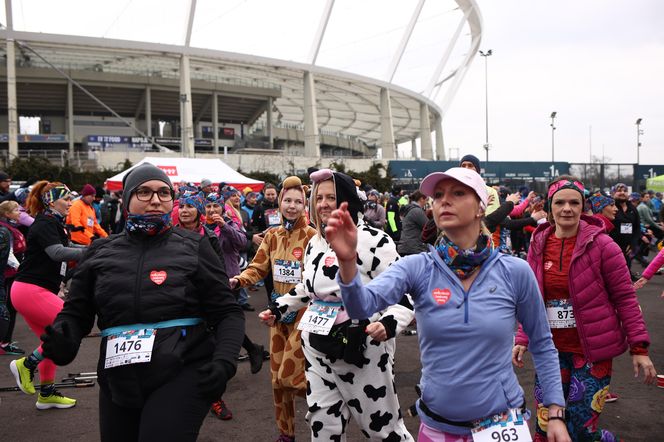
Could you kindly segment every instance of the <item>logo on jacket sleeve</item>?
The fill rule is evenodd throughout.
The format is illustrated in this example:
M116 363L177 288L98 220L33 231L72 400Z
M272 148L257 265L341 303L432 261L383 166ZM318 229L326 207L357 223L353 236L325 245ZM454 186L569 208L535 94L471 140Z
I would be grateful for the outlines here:
M549 261L551 260L544 262L544 270L547 271L553 266L553 261Z
M150 272L150 278L155 284L160 285L167 279L167 272L163 270L159 271L154 270Z
M445 289L436 288L432 291L432 295L436 303L440 305L444 305L450 298L451 297L451 293L449 289L445 288Z

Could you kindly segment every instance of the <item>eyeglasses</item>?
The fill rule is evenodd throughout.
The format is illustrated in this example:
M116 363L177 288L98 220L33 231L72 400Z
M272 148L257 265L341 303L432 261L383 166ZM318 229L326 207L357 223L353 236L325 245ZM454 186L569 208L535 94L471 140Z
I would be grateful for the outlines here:
M158 198L161 202L167 202L172 201L174 196L174 192L168 187L164 187L160 188L156 191L146 187L140 187L134 192L138 200L144 202L150 202L153 198L154 194L157 194Z

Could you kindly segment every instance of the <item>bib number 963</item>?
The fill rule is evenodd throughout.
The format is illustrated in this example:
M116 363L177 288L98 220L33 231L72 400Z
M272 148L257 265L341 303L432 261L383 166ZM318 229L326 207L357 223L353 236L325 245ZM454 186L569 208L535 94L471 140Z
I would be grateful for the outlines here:
M491 440L498 442L511 442L520 440L516 428L510 428L508 429L503 429L499 431L492 431L491 436Z

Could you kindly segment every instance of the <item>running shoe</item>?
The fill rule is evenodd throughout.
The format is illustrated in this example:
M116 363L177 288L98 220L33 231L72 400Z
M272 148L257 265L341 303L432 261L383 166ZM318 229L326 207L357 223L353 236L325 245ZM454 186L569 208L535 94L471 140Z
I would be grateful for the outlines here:
M619 398L619 396L610 392L606 394L605 401L607 403L616 402Z
M34 374L35 372L24 366L26 358L24 357L19 359L11 361L10 365L10 369L15 379L17 386L25 393L30 395L35 394L35 389L33 384Z
M224 420L228 420L232 419L232 412L228 408L223 400L218 400L213 403L210 410L211 414L219 419Z
M254 374L258 373L261 369L263 364L264 356L264 347L261 345L257 345L255 344L252 350L248 351L249 359L251 366L251 373Z
M8 344L2 345L0 345L0 355L21 355L26 354L24 350L17 346L15 342L13 342Z
M40 394L36 403L36 408L40 410L44 410L53 408L62 409L73 408L76 404L76 400L71 398L66 397L56 390L53 393L47 396L43 396Z

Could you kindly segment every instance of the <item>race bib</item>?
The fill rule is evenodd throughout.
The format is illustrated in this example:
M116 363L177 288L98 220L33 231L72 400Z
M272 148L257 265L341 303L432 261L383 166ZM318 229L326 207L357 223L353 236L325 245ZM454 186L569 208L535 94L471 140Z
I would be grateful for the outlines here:
M274 209L273 209L271 210L266 211L266 215L269 227L270 226L281 225L281 215L278 210Z
M549 322L550 328L554 329L569 328L575 328L576 326L575 318L573 308L571 304L568 300L552 300L546 302L547 317Z
M302 278L302 274L301 263L298 261L281 260L277 259L273 267L273 280L284 283L299 283Z
M320 335L328 335L335 321L337 315L342 304L341 302L329 302L316 301L308 307L300 321L297 329Z
M630 223L621 223L620 226L620 233L623 234L632 234L633 232L633 225Z
M94 225L94 220L92 218L88 217L87 222L87 226L89 227L93 227Z
M105 369L130 364L150 362L152 350L156 334L156 329L141 329L137 330L131 330L108 336L106 346Z
M518 409L510 409L510 410L479 421L475 421L472 431L473 442L533 442L527 425L520 410Z

